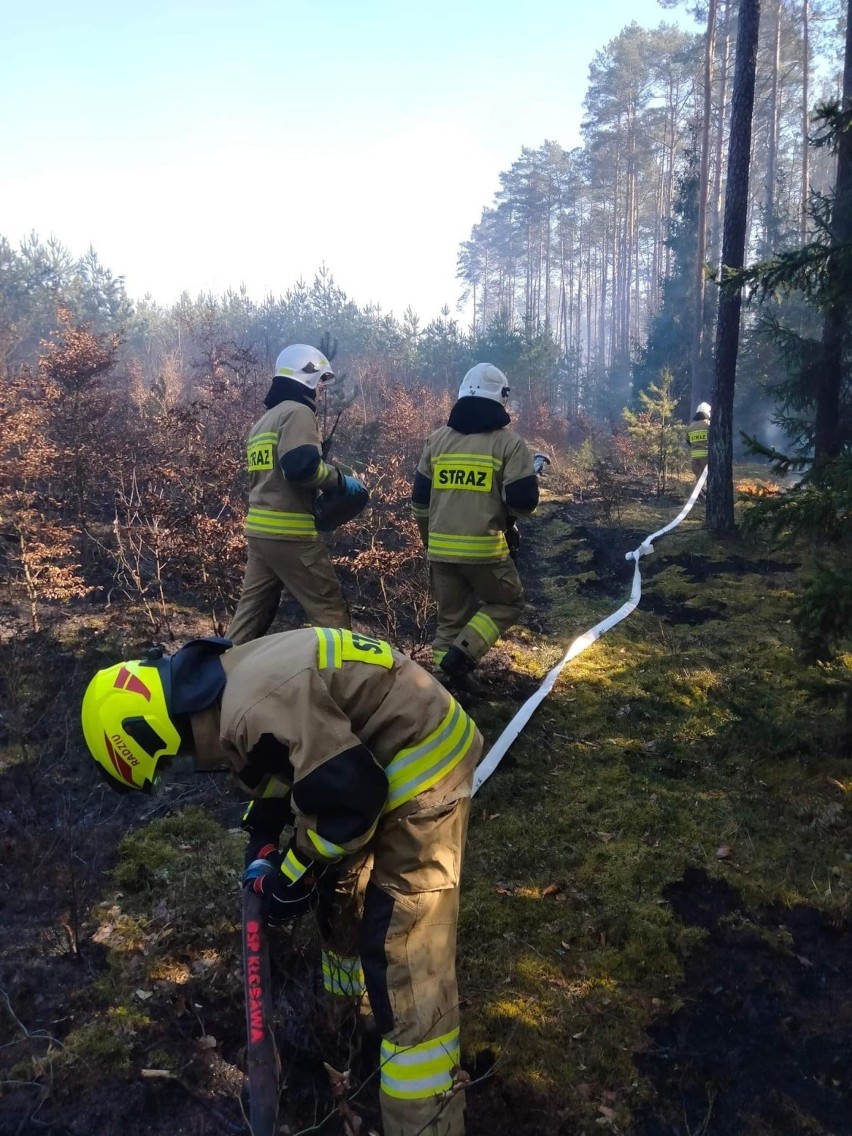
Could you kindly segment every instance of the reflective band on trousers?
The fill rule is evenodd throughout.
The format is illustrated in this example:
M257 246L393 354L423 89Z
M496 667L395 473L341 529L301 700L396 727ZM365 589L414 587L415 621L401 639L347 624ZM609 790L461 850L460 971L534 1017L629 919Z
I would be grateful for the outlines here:
M381 1046L381 1091L390 1096L401 1099L419 1099L441 1094L450 1090L453 1082L452 1072L459 1064L459 1029L457 1028L441 1037L412 1046L405 1047L383 1040Z
M245 526L247 535L262 536L291 536L306 539L318 536L313 516L306 513L283 512L256 506L250 506L247 513Z
M504 559L508 556L508 548L504 534L501 532L484 536L448 534L433 532L429 532L427 554L465 561L470 561L499 558Z
M486 613L479 611L468 622L467 626L476 631L488 646L493 647L499 637L499 631L493 620Z
M356 997L363 996L366 992L365 977L359 956L349 957L341 956L332 951L322 950L323 985L326 992L337 996Z
M465 757L471 746L475 733L474 723L453 698L449 711L438 728L416 745L397 752L385 770L389 784L388 797L383 810L384 814L398 807L432 786L448 773Z

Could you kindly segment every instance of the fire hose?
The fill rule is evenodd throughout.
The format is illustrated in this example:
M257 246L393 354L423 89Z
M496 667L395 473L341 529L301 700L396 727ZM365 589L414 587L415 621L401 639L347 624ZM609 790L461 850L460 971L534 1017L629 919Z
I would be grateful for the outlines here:
M471 794L475 794L497 767L505 754L524 728L537 708L552 689L566 664L583 652L605 633L635 610L641 600L641 577L640 566L641 556L653 553L653 542L679 525L692 509L706 481L707 473L706 467L699 477L688 500L676 517L665 526L648 536L637 549L625 554L625 560L634 560L634 571L630 598L619 609L574 640L570 645L562 658L547 674L538 689L521 707L504 729L476 769Z
M276 1136L280 1086L280 1065L274 1034L274 1019L267 932L266 898L247 887L242 891L242 930L247 1033L247 1062L251 1136Z

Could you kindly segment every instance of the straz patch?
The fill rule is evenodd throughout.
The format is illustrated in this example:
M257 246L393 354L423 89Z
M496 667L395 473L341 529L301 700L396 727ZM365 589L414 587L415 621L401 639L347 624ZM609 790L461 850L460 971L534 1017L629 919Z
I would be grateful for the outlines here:
M274 442L270 440L253 440L248 442L247 451L247 468L250 473L259 471L272 470L274 466Z
M343 630L341 634L341 653L344 660L365 662L376 664L388 669L393 666L393 657L389 644L383 640Z
M315 628L318 640L318 650L317 661L320 668L332 667L339 668L345 660L372 664L391 669L395 663L390 645L385 641L343 629Z
M434 464L433 488L442 490L459 489L490 493L493 483L493 469L490 465L486 467L479 463L451 458L447 456L438 459Z

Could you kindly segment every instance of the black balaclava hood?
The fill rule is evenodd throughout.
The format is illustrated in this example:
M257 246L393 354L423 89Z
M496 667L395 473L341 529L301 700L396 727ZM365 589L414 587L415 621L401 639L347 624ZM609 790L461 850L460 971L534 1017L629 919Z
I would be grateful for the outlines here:
M463 434L490 432L503 428L510 423L511 419L504 407L492 399L475 396L466 396L457 400L450 413L447 424L451 428Z
M264 404L269 410L285 401L294 401L305 405L315 413L316 409L316 394L302 383L290 377L278 375L273 377L271 385L264 400Z
M171 717L190 715L203 711L218 701L226 685L226 677L219 656L233 646L230 640L214 636L192 640L167 659L169 663L171 691L166 695Z

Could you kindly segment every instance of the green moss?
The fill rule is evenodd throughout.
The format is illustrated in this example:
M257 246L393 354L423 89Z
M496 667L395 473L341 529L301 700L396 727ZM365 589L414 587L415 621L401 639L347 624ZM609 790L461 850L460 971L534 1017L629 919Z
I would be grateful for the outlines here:
M64 1040L66 1056L78 1059L95 1072L108 1069L113 1075L123 1075L129 1073L134 1052L151 1021L146 1014L123 1005L117 1005L109 1008L95 1020L69 1033Z
M121 906L133 914L153 914L155 922L169 925L173 936L191 934L198 943L232 926L238 915L236 889L242 862L244 839L241 835L227 832L203 808L191 807L156 821L126 836L119 847L119 862L113 873L114 882L121 890Z
M850 779L838 754L843 753L845 671L839 676L805 671L797 655L789 601L798 592L800 567L791 555L759 540L716 542L692 521L665 538L643 564L644 596L638 610L570 663L490 781L474 800L463 885L459 943L460 986L469 1003L462 1036L468 1053L487 1047L499 1055L502 1092L546 1104L554 1129L571 1121L581 1131L595 1125L597 1109L576 1094L581 1083L640 1098L651 1095L632 1063L659 1008L674 1009L684 964L705 934L674 919L662 893L692 865L733 883L745 907L808 902L831 912L848 912L852 887L852 811L842 788ZM543 674L575 638L630 594L626 570L623 599L591 600L566 577L566 553L585 579L590 557L576 551L570 527L550 521L540 539L536 586L549 608L538 616L551 635L528 632L511 638L512 666L529 674ZM630 502L623 513L624 526L647 533L672 518L672 504ZM495 739L514 711L496 700L473 711L488 742ZM774 950L789 950L783 932L760 932ZM688 613L692 623L667 619L668 610ZM840 691L815 700L813 676L825 691ZM733 850L730 859L716 859L723 844ZM630 1115L617 1108L620 1126Z

